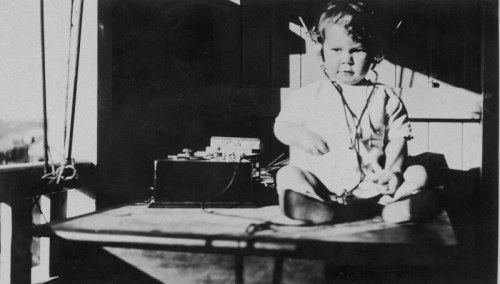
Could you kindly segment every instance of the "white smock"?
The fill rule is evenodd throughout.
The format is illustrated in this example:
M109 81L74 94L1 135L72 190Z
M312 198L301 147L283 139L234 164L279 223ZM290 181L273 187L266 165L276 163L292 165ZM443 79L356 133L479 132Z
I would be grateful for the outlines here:
M327 80L322 80L304 87L292 94L275 121L291 122L319 135L325 140L330 150L327 154L318 156L310 154L294 146L290 146L290 164L313 174L332 192L339 195L356 187L360 182L361 177L360 166L365 173L373 171L372 164L377 163L383 167L385 145L392 139L399 138L411 139L411 130L407 112L401 100L389 87L379 84L375 85L367 81L365 84L355 86L340 84L345 100L356 117L354 121L347 108L345 111L340 92ZM358 128L358 149L361 160L358 165L357 153L353 147L356 124L366 104L366 109Z

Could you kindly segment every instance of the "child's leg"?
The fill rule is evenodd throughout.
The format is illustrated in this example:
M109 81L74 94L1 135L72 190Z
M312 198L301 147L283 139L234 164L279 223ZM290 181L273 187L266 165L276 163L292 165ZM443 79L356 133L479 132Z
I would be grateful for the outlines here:
M300 193L318 200L322 201L322 198L318 196L315 192L315 187L324 186L318 178L311 173L294 166L289 165L283 167L278 171L276 176L277 190L279 195L282 195L285 190L292 190L296 192Z
M382 212L382 217L386 222L393 223L398 223L408 221L420 221L435 217L442 211L442 208L437 195L433 190L425 189L428 177L425 168L418 165L408 167L404 174L405 181L397 190L393 198L393 202L386 205Z
M404 181L397 190L393 197L394 201L396 201L417 193L423 190L427 182L428 178L427 172L423 166L418 165L414 165L407 168L403 175Z
M419 165L414 165L407 168L403 175L404 181L399 187L393 196L385 195L380 199L379 203L386 205L393 202L404 199L421 191L425 186L428 180L428 176L425 168Z
M382 206L378 204L376 200L370 199L354 199L347 205L338 204L330 199L328 190L317 177L310 173L293 166L287 166L280 169L277 175L277 186L279 197L279 204L285 216L293 219L305 221L316 224L328 222L345 222L359 220L372 217L380 214Z
M279 170L276 177L277 189L279 197L279 205L285 216L294 219L310 222L315 224L329 222L333 220L334 211L333 207L322 201L324 200L315 193L315 188L324 187L320 180L309 172L300 169L294 166L288 166L283 167Z

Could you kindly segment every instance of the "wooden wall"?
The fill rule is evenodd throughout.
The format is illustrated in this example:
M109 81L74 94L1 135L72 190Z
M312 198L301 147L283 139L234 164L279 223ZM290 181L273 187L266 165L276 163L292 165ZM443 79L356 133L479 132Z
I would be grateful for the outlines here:
M297 18L301 15L310 27L324 1L242 0L238 3L227 0L193 0L180 2L172 0L122 0L100 2L100 108L98 165L101 173L101 188L98 192L98 206L101 207L143 197L153 182L153 160L177 153L187 147L199 150L208 145L210 136L258 137L264 142L264 163L288 150L272 134L273 121L280 108L282 89L298 88L323 77L311 50L311 43L305 40ZM380 9L379 14L388 19L389 28L403 18L401 28L392 38L386 50L386 60L379 67L379 80L400 90L402 97L407 100L416 138L409 147L413 154L428 151L444 153L451 168L464 169L480 166L481 140L481 126L479 120L466 116L481 93L481 7L476 1L426 0L396 1L378 0ZM430 117L418 116L423 107L412 107L430 98L444 101L441 105L429 104L438 108ZM465 104L467 110L459 110L459 117L433 117L444 108L446 116Z

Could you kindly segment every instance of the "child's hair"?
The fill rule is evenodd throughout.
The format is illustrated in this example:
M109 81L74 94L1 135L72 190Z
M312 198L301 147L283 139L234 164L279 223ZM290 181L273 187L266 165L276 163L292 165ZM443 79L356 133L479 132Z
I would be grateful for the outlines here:
M355 40L363 44L367 50L368 54L372 57L381 56L382 50L378 34L376 28L376 22L374 19L374 12L365 1L355 0L332 0L327 6L321 14L317 23L317 29L315 32L316 40L322 45L324 41L326 27L335 24L344 26L349 35Z

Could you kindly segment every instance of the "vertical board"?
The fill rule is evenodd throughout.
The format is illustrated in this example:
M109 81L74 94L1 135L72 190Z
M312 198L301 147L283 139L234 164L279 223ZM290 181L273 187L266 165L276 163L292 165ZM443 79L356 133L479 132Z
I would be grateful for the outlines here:
M377 82L379 82L391 87L396 87L395 75L396 65L391 62L387 60L384 60L378 64L375 69L375 70L378 74ZM374 81L374 73L373 75L371 71L367 74L367 78L373 81Z
M481 167L482 157L482 128L480 123L463 123L463 152L462 156L463 162L463 169L466 170L473 168Z
M463 8L465 1L445 1L433 1L429 2L428 10L429 22L431 28L430 41L431 45L430 74L431 80L445 81L456 87L463 87L464 83L464 48L465 46L464 27L475 20L470 18L466 19L463 16L464 8Z
M271 66L272 58L272 36L270 28L272 25L272 13L258 2L241 1L242 23L242 87L272 87L272 81Z
M464 27L464 71L464 87L479 93L481 92L481 48L482 41L481 38L481 30L482 24L477 15L481 15L482 3L481 1L462 1L464 6L464 12L462 16L464 23L468 23ZM475 19L472 21L468 19Z
M228 2L223 2L208 6L210 9L212 24L212 38L211 42L213 54L212 55L216 64L212 67L214 71L218 76L214 79L222 84L237 87L241 87L241 62L242 50L241 19L239 15L241 10L239 6Z
M0 283L11 283L11 268L12 248L13 226L13 218L12 207L6 203L0 202L0 224L1 228L0 233Z
M425 74L411 69L403 66L396 66L395 77L395 83L398 88L424 88L429 86L429 76Z
M281 89L280 90L280 109L283 109L286 103L286 102L292 93L298 89L287 88L283 88Z
M451 87L429 88L415 88L400 88L400 95L406 106L409 114L412 119L434 120L457 120L464 121L477 119L477 114L482 98L480 95L461 88Z
M409 155L415 156L424 152L429 152L429 122L413 122L411 123L413 139L408 142L408 147Z
M462 123L450 122L431 122L429 125L429 151L432 152L444 154L446 161L451 169L455 169L462 170L462 153L463 149L462 142Z
M289 71L290 78L290 82L289 84L290 88L300 88L301 86L301 55L293 54L291 55L290 56L290 73Z
M291 56L298 56L304 52L304 40L301 36L300 27L290 21L290 17L287 13L281 12L278 10L272 10L272 19L270 28L272 32L271 46L272 52L271 72L272 80L272 87L276 88L283 87L290 87L292 79L289 75L291 63Z
M301 86L304 86L308 84L312 83L316 81L325 79L323 72L320 67L320 59L319 55L315 52L315 48L314 43L310 40L305 40L306 53L301 55ZM302 27L302 33L305 33L305 31Z
M301 84L301 54L290 54L289 57L289 63L290 61L289 68L289 87L292 88L300 88ZM299 26L293 23L289 23L289 28L291 32L301 37L302 37L302 28Z
M431 16L429 16L433 10L432 4L432 0L421 0L417 1L400 1L390 1L391 5L397 5L397 12L398 18L402 20L398 30L391 38L391 45L387 54L387 59L398 65L396 72L395 79L397 87L424 87L428 85L428 77L430 73L433 44L432 35L435 28L431 26Z

